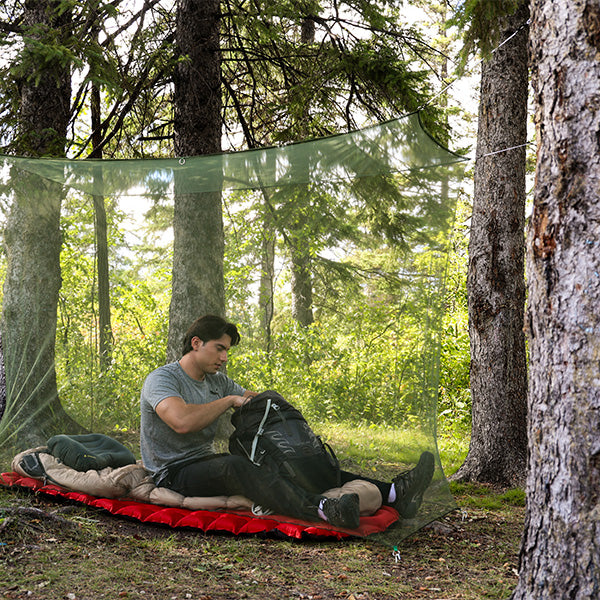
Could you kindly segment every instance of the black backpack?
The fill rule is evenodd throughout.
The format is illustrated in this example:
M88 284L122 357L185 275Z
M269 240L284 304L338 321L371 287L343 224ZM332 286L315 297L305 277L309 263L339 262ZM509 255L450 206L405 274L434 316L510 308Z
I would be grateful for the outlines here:
M275 470L309 492L318 493L340 485L340 470L339 463L330 447L324 443L311 429L302 414L279 394L272 391L266 391L256 396L233 413L230 420L235 428L229 439L229 453L244 456L257 465Z

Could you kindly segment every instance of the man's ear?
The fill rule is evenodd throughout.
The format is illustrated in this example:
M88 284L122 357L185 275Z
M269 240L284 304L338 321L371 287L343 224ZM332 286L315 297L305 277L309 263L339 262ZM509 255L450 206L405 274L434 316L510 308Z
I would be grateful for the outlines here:
M191 341L191 345L194 350L196 350L200 347L204 345L204 343L198 336L194 336Z

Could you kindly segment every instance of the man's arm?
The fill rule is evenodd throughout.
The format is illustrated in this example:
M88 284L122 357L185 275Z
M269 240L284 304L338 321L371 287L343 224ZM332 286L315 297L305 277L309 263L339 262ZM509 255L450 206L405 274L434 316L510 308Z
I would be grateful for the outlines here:
M174 396L166 398L156 406L156 414L172 429L179 434L194 432L203 429L212 423L228 409L240 407L257 393L246 390L243 396L237 395L229 395L205 404L187 404L182 398Z

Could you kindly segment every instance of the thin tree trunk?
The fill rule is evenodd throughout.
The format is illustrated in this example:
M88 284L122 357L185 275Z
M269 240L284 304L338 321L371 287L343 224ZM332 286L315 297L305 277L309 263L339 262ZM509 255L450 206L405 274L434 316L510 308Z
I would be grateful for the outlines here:
M101 371L105 371L110 366L112 350L112 334L110 296L110 283L108 249L108 231L105 201L103 196L93 195L95 226L96 254L96 264L98 279L98 309L99 331L99 354ZM92 137L92 144L93 150L90 158L102 159L101 144L102 140L101 125L101 101L99 88L92 84L91 103ZM102 188L102 182L95 182L94 188ZM94 177L102 177L102 170Z
M312 264L309 235L306 225L310 216L303 213L310 208L310 190L308 186L304 189L300 185L294 199L296 206L296 216L290 228L291 279L292 289L292 317L296 322L305 327L310 325L314 322L313 305L312 273L311 272ZM305 45L314 43L315 35L315 21L310 18L304 18L301 27L301 43ZM302 118L308 122L308 102Z
M108 368L111 362L112 346L112 336L110 294L110 277L109 273L107 221L106 210L103 196L93 195L95 219L96 254L98 282L98 310L100 367L103 372Z
M600 388L598 384L598 358L600 354L600 154L598 150L600 79L600 2L564 3L551 0L532 0L531 48L538 151L534 206L527 241L528 289L528 334L530 351L529 432L530 467L527 482L527 517L521 552L520 577L512 600L567 598L571 600L600 598Z
M190 194L182 191L180 181L175 179L174 244L172 294L169 319L169 335L167 359L174 360L180 356L183 336L191 322L203 314L213 313L223 315L225 310L223 271L224 240L221 192ZM182 157L221 152L221 92L219 34L220 20L220 5L218 0L210 0L200 3L189 0L177 0L177 27L176 40L181 57L175 75L174 113L175 154Z
M313 300L312 287L311 260L310 253L308 248L309 244L306 234L302 235L302 230L299 225L296 230L290 232L290 238L293 244L291 248L292 276L292 318L305 328L314 322L314 317L312 308Z
M270 212L270 208L266 206L263 212L263 232L261 244L261 267L259 287L259 300L260 322L265 351L269 354L271 347L271 325L274 314L274 292L275 270L275 245L276 235L272 217ZM265 205L269 202L265 197Z
M467 282L471 347L472 435L467 459L453 478L459 480L470 480L508 485L524 482L526 467L526 409L527 375L525 344L523 330L525 293L524 270L525 156L528 80L527 29L523 28L516 36L496 50L482 66L477 151L474 185L474 199L469 248L469 264ZM522 2L518 10L501 24L501 39L505 39L524 25L528 17L528 2Z
M6 383L4 361L4 356L2 339L1 330L0 333L0 420L1 420L6 408Z

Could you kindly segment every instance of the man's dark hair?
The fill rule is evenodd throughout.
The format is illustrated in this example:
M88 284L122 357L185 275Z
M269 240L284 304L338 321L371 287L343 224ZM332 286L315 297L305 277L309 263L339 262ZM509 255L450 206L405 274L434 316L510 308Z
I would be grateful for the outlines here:
M241 338L236 325L216 315L206 315L199 318L190 326L185 335L183 346L183 356L192 350L192 346L191 342L194 337L200 338L204 343L221 338L225 334L230 336L231 340L231 345L234 346L238 344Z

